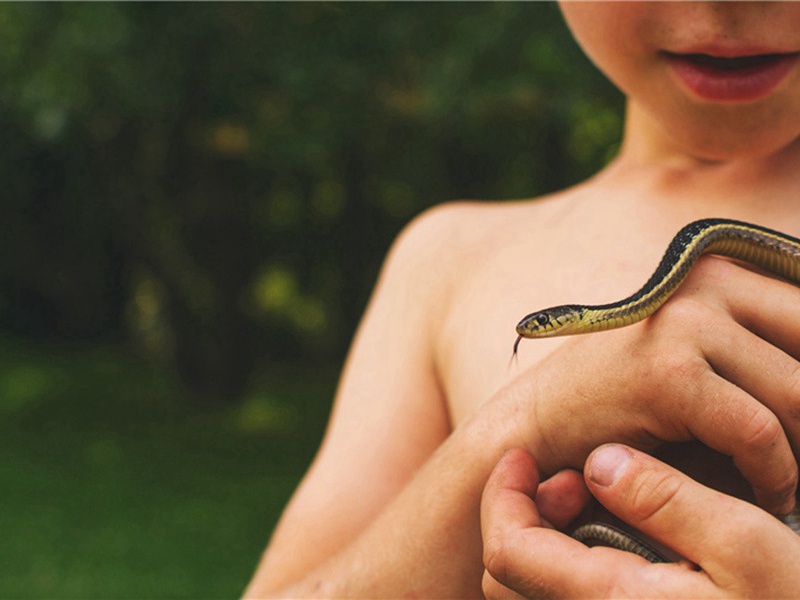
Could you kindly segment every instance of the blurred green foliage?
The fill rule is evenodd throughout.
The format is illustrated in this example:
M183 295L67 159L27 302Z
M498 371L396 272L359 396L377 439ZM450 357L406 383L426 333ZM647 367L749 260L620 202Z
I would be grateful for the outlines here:
M0 3L0 321L0 487L3 491L0 597L234 597L242 591L284 503L319 444L336 378L334 363L340 362L391 240L412 217L435 203L458 198L529 198L579 181L598 169L615 151L621 128L621 97L592 67L571 40L554 3Z
M268 3L117 3L0 4L0 136L0 194L0 328L27 338L127 343L174 367L196 399L216 402L241 398L257 358L323 360L342 356L390 241L410 218L434 203L457 198L515 198L535 196L576 182L599 168L613 151L621 129L621 98L591 66L571 39L554 3Z
M0 338L0 439L0 487L2 494L0 561L0 598L238 598L249 580L281 510L318 445L327 413L319 407L332 394L336 375L333 369L316 370L313 377L291 365L274 365L260 371L252 391L240 405L203 410L182 401L177 382L170 371L107 348L65 349L62 345L28 344Z

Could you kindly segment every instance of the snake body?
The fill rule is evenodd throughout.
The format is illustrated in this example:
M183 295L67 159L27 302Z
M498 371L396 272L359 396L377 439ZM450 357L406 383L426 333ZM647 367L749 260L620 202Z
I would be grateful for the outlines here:
M647 282L635 294L616 302L600 305L562 305L531 313L520 321L516 329L518 337L514 345L515 354L521 338L539 338L595 332L632 325L650 316L667 301L683 281L699 257L707 253L721 255L750 263L800 286L800 239L754 224L726 219L704 219L687 224L673 238L656 270ZM663 562L667 560L658 550L627 532L605 523L587 523L573 531L573 537L586 543L606 545L638 554L653 562ZM783 521L800 535L800 505Z
M666 556L647 542L621 529L609 524L597 522L583 524L572 532L572 537L588 545L603 545L612 547L639 555L653 563L671 562Z
M647 318L663 305L683 281L698 258L705 253L722 255L752 263L800 285L800 240L777 231L744 222L725 219L705 219L691 223L680 230L672 240L655 272L639 291L627 298L613 303L601 305L562 305L531 313L521 320L516 328L519 338L537 338L579 334L612 329L630 325Z

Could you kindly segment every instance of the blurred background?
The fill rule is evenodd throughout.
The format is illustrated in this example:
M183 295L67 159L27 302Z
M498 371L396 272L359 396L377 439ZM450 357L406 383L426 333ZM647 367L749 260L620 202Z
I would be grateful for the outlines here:
M622 98L586 60L571 39L554 3L0 4L0 499L0 564L0 597L160 598L237 597L245 586L280 512L319 444L345 352L391 240L410 219L433 204L453 199L514 199L534 196L573 184L599 169L613 154L620 136Z

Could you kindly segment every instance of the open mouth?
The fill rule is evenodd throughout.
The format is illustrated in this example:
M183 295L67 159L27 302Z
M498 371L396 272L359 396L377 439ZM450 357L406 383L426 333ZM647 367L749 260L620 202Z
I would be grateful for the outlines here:
M699 66L724 71L735 71L763 67L774 63L780 60L787 55L781 54L769 54L735 57L721 57L704 54L686 54L681 56L682 59L693 63Z
M698 96L707 100L724 101L752 101L764 97L773 91L790 73L800 58L800 53L769 53L754 55L731 57L724 57L698 53L677 54L666 52L664 54L679 80Z

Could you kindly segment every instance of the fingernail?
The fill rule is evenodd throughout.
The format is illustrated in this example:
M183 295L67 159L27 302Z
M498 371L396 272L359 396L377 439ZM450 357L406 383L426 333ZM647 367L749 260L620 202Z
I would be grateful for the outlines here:
M596 451L593 456L589 468L589 477L591 481L601 486L607 487L613 485L624 472L633 456L628 449L618 445L608 445Z

